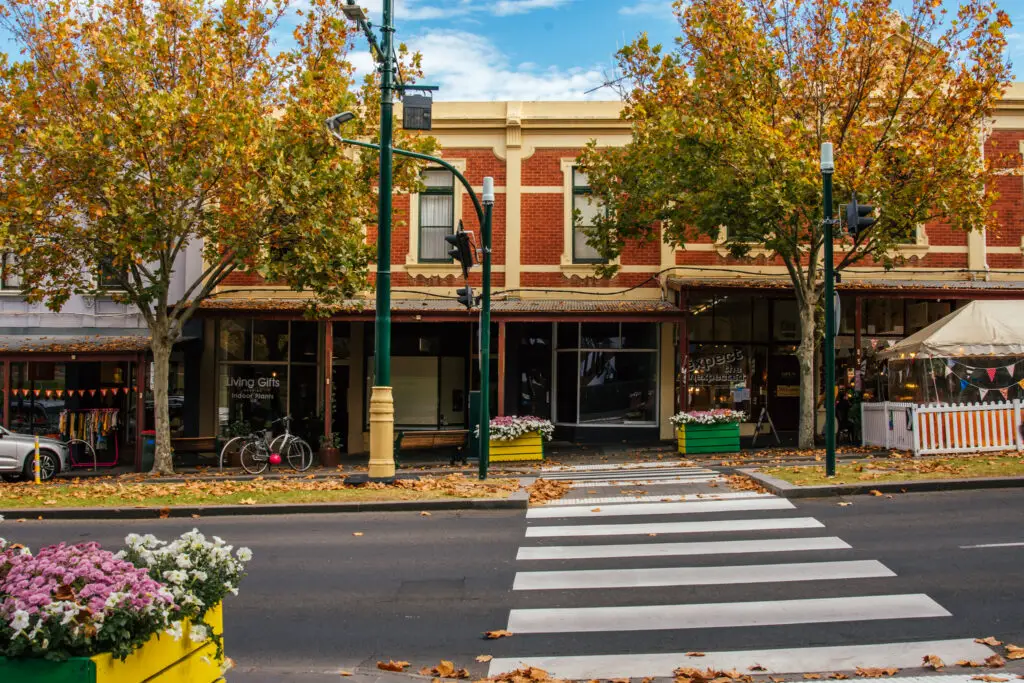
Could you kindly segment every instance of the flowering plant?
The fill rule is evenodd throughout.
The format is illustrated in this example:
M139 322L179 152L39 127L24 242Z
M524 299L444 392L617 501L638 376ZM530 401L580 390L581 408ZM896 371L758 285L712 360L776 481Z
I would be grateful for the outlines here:
M549 441L553 439L554 425L548 420L533 416L504 416L490 419L489 436L490 440L499 441L510 441L533 432L539 432L544 440Z
M42 657L54 659L108 652L122 659L146 642L152 634L168 627L176 615L177 608L170 592L141 569L101 548L94 542L68 546L64 543L43 548L35 555L22 546L0 542L0 655L8 657Z
M196 528L170 543L163 541L150 534L144 536L129 534L125 539L128 549L118 554L136 566L147 569L150 577L166 584L180 610L180 618L188 618L191 622L189 637L194 643L210 638L216 642L218 658L222 652L222 635L214 632L204 618L209 609L220 602L229 594L237 595L239 582L245 574L243 565L252 559L252 551L244 546L233 552L233 547L215 535L210 542ZM182 636L181 623L177 621L167 630L178 639Z
M670 423L677 428L685 424L698 424L703 425L724 424L736 422L743 422L746 418L746 413L742 411L727 409L716 409L708 411L697 411L681 412L669 418Z

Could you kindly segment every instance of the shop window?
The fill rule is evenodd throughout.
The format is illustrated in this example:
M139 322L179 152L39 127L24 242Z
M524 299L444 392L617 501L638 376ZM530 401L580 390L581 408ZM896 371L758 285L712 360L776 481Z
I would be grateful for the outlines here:
M732 295L726 295L718 298L714 305L714 341L747 341L751 339L751 299L747 297L739 297Z
M287 410L288 384L284 381L287 376L287 366L279 365L254 365L226 364L220 366L219 379L220 400L219 421L222 433L227 432L230 425L240 421L246 423L250 428L259 429L268 427L271 422L285 415Z
M862 333L870 336L877 335L895 335L902 336L904 332L904 299L872 298L864 300L863 305Z
M588 425L651 424L657 421L658 360L656 324L585 323L578 324L559 324L556 354L556 419L558 423ZM578 343L572 339L577 326L579 330Z
M219 338L220 360L225 361L242 361L251 359L250 351L251 343L251 321L221 320L219 326Z
M288 360L289 323L285 321L263 320L253 320L252 325L252 361L284 361Z
M21 283L21 279L16 270L17 262L15 254L9 252L5 252L0 255L0 291L10 290L11 291L20 291Z
M290 337L291 345L290 353L291 361L297 363L316 363L318 359L318 353L320 330L318 322L309 321L297 321L291 323Z
M800 341L800 326L799 313L796 301L787 299L774 300L773 331L775 341Z
M442 169L428 169L421 174L425 188L419 195L419 262L427 262L448 263L452 261L448 253L449 246L444 238L454 232L455 221L454 212L454 176L450 171Z
M691 295L688 304L687 332L690 339L695 340L709 341L713 339L714 321L714 296L699 296Z
M724 344L691 344L687 360L687 389L689 408L693 410L708 410L718 408L727 408L747 411L749 418L751 399L751 385L750 347Z
M588 238L592 232L595 219L606 215L606 209L604 203L593 196L586 173L574 167L572 171L572 212L573 218L572 243L572 258L574 263L601 263L605 262L596 248L588 244Z

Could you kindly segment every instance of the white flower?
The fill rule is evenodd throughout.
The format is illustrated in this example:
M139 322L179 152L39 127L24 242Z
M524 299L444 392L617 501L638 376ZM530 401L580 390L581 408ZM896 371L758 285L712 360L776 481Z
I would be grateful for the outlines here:
M207 581L208 575L205 571L199 570L193 570L192 575L195 580L202 581Z
M10 623L10 627L16 631L15 635L18 635L28 627L30 622L30 616L28 612L24 610L16 610Z
M225 589L233 595L238 595L238 589L231 584L229 583L225 583L224 585Z
M168 570L163 573L163 577L168 581L172 583L184 583L189 578L186 572L179 570Z
M248 562L252 559L253 555L252 551L247 547L240 547L236 553L239 560L243 562Z
M195 643L205 640L208 636L208 632L206 626L199 624L195 624L190 627L189 636L190 640Z
M183 554L184 555L179 555L176 559L176 564L179 568L184 569L189 569L192 567L192 563L188 556Z
M182 625L180 621L175 621L164 631L170 635L176 640L181 640L183 636Z

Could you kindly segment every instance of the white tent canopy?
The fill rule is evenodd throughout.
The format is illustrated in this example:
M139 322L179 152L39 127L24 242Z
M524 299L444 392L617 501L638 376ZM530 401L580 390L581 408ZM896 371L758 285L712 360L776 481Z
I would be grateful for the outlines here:
M889 360L903 358L935 358L991 356L1024 356L1024 300L976 300L957 310L879 353L879 357Z

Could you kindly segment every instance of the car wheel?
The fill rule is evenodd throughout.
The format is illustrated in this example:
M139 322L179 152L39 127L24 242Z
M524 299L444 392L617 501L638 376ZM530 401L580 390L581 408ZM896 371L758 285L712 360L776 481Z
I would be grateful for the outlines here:
M40 450L40 477L41 481L48 481L54 478L59 471L60 467L59 461L56 455L50 451ZM33 459L31 455L26 458L23 474L25 481L34 481Z

